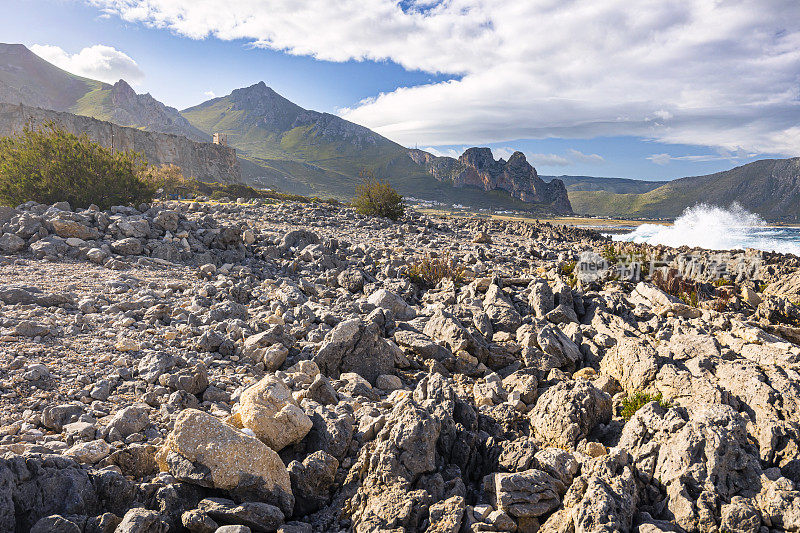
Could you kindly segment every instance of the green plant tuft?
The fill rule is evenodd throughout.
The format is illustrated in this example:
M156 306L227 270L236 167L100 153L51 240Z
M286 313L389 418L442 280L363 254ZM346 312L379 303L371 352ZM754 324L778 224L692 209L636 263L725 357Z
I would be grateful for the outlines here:
M568 262L564 262L559 265L559 273L563 276L572 276L576 267L577 263L576 261L570 261Z
M619 259L616 253L614 246L609 244L604 247L601 255L608 263L613 265L618 263Z
M434 287L442 280L447 279L452 280L455 285L461 284L464 279L464 267L456 264L455 260L448 256L435 258L425 257L412 262L407 267L405 274L410 281L419 287L425 289L429 289Z
M655 401L659 403L662 407L669 408L673 407L670 403L663 400L661 393L653 395L646 393L638 392L622 400L622 406L621 415L625 420L629 420L640 408L649 403Z

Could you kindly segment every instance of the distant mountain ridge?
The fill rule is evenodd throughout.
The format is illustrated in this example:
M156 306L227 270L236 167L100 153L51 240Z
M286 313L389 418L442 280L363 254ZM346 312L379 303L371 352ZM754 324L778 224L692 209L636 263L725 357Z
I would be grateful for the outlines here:
M305 109L295 104L277 93L262 81L251 86L234 90L229 96L215 98L182 111L181 115L198 128L208 133L221 132L228 134L230 142L256 157L272 157L282 155L303 154L309 145L321 147L326 142L342 144L361 150L385 148L401 151L402 147L362 126L347 121L337 116Z
M582 176L563 175L557 176L546 176L544 175L540 177L547 182L557 179L561 180L565 185L568 191L603 191L621 194L635 193L639 194L648 192L665 184L667 181L649 181L625 178Z
M662 184L648 191L637 193L632 192L622 193L614 192L613 182L607 188L583 189L569 187L570 200L576 213L581 214L646 218L676 218L687 208L702 202L723 206L736 202L746 209L774 222L800 222L800 157L785 159L767 159L757 161L713 174L676 179ZM652 182L642 182L641 187L649 187ZM607 178L592 178L598 182ZM627 185L629 190L636 186Z
M555 179L548 183L541 179L534 168L528 163L524 154L518 151L513 153L506 162L503 158L495 161L490 148L468 148L458 159L436 156L417 149L409 150L409 154L414 161L422 166L439 181L451 182L455 187L477 187L486 191L503 190L523 201L548 205L555 212L561 214L570 214L572 210L564 184L561 180Z

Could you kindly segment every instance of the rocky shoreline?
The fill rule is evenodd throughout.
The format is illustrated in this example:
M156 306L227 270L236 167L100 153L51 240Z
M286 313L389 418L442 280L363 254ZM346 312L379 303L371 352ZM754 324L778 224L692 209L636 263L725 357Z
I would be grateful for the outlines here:
M30 204L0 210L0 351L0 531L71 532L432 532L727 531L761 533L800 530L800 280L796 257L750 251L713 252L613 243L596 232L547 224L428 217L410 211L399 223L361 216L346 207L318 204L172 203L100 211ZM460 275L425 289L409 280L408 269L420 257L453 259Z

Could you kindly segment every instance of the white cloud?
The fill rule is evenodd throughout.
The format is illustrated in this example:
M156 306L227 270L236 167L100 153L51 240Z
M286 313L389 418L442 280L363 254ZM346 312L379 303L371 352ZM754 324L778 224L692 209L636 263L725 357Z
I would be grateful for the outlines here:
M508 160L511 156L516 150L510 147L502 147L498 148L492 148L493 155L495 159L503 159Z
M605 162L604 158L598 154L585 154L579 151L571 148L568 152L570 159L578 162L592 164L600 164Z
M217 95L215 94L213 90L208 90L203 93L204 95L205 96L210 99L216 98Z
M542 154L532 153L525 156L534 167L540 167L567 166L572 163L565 157L554 154Z
M432 154L438 157L447 157L458 158L462 154L464 150L459 151L452 148L448 148L444 149L431 146L431 147L420 148L424 151Z
M241 0L224 4L216 0L85 0L129 21L139 21L193 38L246 39L258 46L329 60L393 60L406 68L453 74L457 79L380 94L340 113L406 145L453 145L501 142L523 138L584 138L601 135L635 135L670 143L698 144L728 149L793 154L800 153L800 88L796 80L800 67L800 4L795 0L739 0L733 3L704 0L638 0L632 8L629 0L462 0L399 2L392 0Z
M80 52L71 55L58 46L34 44L31 48L32 52L62 69L74 74L110 83L123 79L132 84L138 84L144 77L144 73L133 59L124 53L112 47L101 45L96 45L84 48Z
M657 154L653 154L647 157L647 159L658 165L666 165L670 163L672 159L672 155L665 153L661 153Z
M673 161L705 162L714 161L723 161L721 160L733 161L747 157L752 157L757 154L734 155L729 153L692 155L676 156L666 153L661 153L657 154L653 154L645 158L656 164L661 165L666 165Z

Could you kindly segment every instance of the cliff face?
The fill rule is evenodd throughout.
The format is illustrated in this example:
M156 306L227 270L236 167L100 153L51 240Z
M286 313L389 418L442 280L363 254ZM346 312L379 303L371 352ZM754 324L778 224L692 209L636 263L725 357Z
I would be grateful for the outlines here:
M0 103L0 136L13 135L21 131L27 123L36 128L51 120L67 131L77 134L87 134L89 138L107 147L112 147L116 150L131 150L142 153L149 163L154 165L173 164L179 166L186 177L194 177L206 181L215 181L225 183L235 183L241 180L240 166L233 148L207 143L198 143L177 135L158 133L120 126L88 117L25 106Z
M503 159L495 160L489 148L469 148L457 159L446 157L438 157L420 150L410 150L409 155L418 164L423 166L437 180L451 183L457 187L477 187L486 191L497 190L504 190L512 196L528 203L549 205L556 213L571 214L572 210L564 183L556 178L549 183L543 181L521 152L515 152L507 161Z

